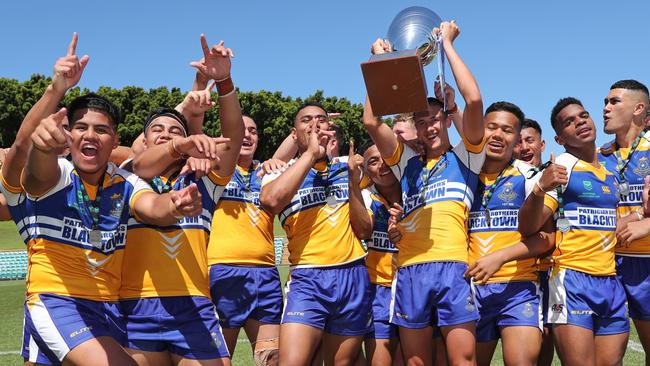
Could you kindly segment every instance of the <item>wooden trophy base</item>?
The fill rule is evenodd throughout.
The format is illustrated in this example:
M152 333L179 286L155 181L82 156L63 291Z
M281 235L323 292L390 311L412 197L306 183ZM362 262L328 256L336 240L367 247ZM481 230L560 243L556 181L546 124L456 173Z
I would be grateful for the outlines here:
M368 61L361 64L363 74L369 99L375 116L382 116L403 113L425 111L427 107L427 87L422 65L416 50L407 50L375 55Z

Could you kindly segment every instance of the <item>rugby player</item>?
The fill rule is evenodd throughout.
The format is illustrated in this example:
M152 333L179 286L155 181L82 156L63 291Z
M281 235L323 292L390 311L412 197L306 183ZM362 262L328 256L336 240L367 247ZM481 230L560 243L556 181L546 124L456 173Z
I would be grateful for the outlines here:
M616 242L616 211L619 192L614 175L599 162L595 145L596 133L594 122L579 100L569 97L558 101L551 111L551 123L556 133L555 141L567 150L555 159L554 163L544 170L520 212L519 229L523 236L531 235L538 231L547 220L557 213L556 228L556 249L553 255L553 266L549 279L549 291L548 320L553 326L553 334L555 345L563 365L621 364L626 348L629 332L625 293L622 283L616 276L614 253Z
M398 140L389 127L372 114L372 108L367 101L364 113L364 125L401 185L405 215L401 224L403 236L399 244L397 273L393 285L393 305L391 311L391 321L400 327L400 338L406 363L416 365L432 363L431 341L433 333L432 325L440 327L445 340L448 360L452 364L471 364L475 362L475 325L478 315L469 283L464 277L468 260L467 246L468 242L467 223L468 215L478 184L478 177L484 158L484 132L482 98L476 81L455 50L453 43L460 31L455 22L442 22L441 27L444 38L444 47L459 90L466 104L463 116L462 142L452 149L447 132L452 122L439 100L430 98L427 111L415 112L415 123L418 139L425 147L425 157L421 156ZM375 53L386 52L388 48L381 39L372 46Z

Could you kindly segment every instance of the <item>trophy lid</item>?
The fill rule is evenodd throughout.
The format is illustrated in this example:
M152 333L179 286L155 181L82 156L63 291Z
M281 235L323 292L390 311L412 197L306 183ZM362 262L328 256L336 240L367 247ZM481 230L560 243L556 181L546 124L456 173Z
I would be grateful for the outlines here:
M393 20L387 32L387 39L394 51L411 50L418 49L424 66L428 64L436 57L438 52L437 45L432 40L432 31L435 27L439 27L442 21L439 15L427 8L419 6L413 6L400 11Z

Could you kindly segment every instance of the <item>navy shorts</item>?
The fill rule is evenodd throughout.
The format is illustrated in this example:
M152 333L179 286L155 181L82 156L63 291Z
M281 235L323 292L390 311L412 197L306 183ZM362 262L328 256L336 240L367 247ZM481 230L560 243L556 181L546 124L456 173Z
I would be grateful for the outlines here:
M466 263L456 262L430 262L400 267L393 282L393 303L391 311L391 322L403 328L421 329L433 324L441 327L457 325L478 320L479 317L469 282L463 276L468 267ZM433 323L437 318L437 324Z
M166 351L186 358L199 360L225 358L230 356L223 337L216 312L213 304L209 298L200 296L180 296L178 297L168 297L146 298L121 301L122 312L126 321L127 338L126 347L149 352L161 352Z
M366 266L363 260L358 260L348 264L332 267L296 268L291 271L289 280L286 284L286 304L283 312L282 323L299 323L308 325L334 335L351 336L364 336L372 329L372 291Z
M280 277L276 267L251 267L218 264L210 266L210 281L211 295L217 310L221 324L223 328L238 328L243 327L249 318L268 324L280 324L282 310L283 298Z

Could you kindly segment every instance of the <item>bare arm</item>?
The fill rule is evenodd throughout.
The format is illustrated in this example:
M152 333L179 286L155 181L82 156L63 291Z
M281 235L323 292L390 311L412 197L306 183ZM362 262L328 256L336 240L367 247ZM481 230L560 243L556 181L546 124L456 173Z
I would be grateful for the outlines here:
M20 185L20 175L26 162L28 153L32 144L31 138L32 134L43 119L56 111L58 103L62 100L67 90L75 86L78 82L90 58L86 55L79 59L75 56L78 37L74 32L71 42L68 47L67 55L58 59L54 66L54 73L51 84L47 87L43 95L34 105L26 115L17 133L15 140L7 154L2 171L3 176L6 182L10 185L16 187Z
M348 183L349 189L349 201L350 221L352 229L356 236L363 241L372 238L373 224L371 217L367 211L360 186L361 180L361 167L363 164L363 157L354 153L354 144L351 140L348 159L349 177Z
M143 179L148 180L168 170L174 165L180 165L184 156L206 159L216 160L218 156L217 153L217 144L226 140L222 138L212 138L206 135L193 135L186 137L176 137L166 143L150 147L134 157L133 162L134 173Z
M298 152L298 146L293 135L289 134L283 141L277 149L272 158L273 159L283 160L281 161L287 162L295 157Z
M201 45L203 50L204 56L202 60L190 63L206 78L215 80L219 96L218 100L220 107L219 111L221 124L222 136L230 140L219 148L220 165L215 170L217 174L223 177L232 175L235 169L240 151L244 135L244 125L242 117L241 109L236 91L231 78L231 59L234 55L231 49L224 47L223 41L209 49L205 35L201 34Z
M370 136L377 146L380 153L383 158L388 158L393 156L398 146L398 142L397 138L390 127L387 124L383 123L379 117L374 116L370 102L367 96L366 98L363 115L363 123Z
M568 175L566 167L553 163L543 170L541 178L535 184L531 194L530 193L519 212L519 231L524 238L532 235L539 231L542 227L552 216L554 212L548 207L544 205L544 201L546 193L554 190L561 185L566 185L568 181ZM554 155L551 155L551 161L554 162Z
M194 183L179 191L172 191L161 195L151 192L142 192L135 202L133 209L136 217L147 224L159 226L167 226L175 224L183 217L193 217L201 213L202 209L201 200L201 195L198 190L198 187Z
M445 82L445 91L446 100L448 104L449 112L452 118L452 121L456 129L461 136L463 135L463 113L460 109L456 103L455 98L455 91L453 87ZM434 86L434 90L436 98L441 101L443 100L442 92L440 82L435 81Z
M62 124L67 112L65 108L64 108L42 120L32 135L32 145L27 157L27 162L20 181L26 192L35 196L39 196L45 193L55 186L60 177L60 172L57 161L58 157L58 151L64 147L66 143L66 131L64 131Z
M484 134L483 111L483 106L482 99L478 85L474 77L469 69L457 53L452 43L461 31L454 22L442 22L441 29L443 33L443 43L446 54L460 93L465 101L465 108L462 118L462 133L466 140L473 145L477 145L482 142Z
M133 152L131 148L126 146L118 146L117 148L112 150L110 157L110 161L119 166L125 161L128 159L133 157Z
M0 221L8 221L12 220L12 219L8 206L6 199L3 194L0 193Z

